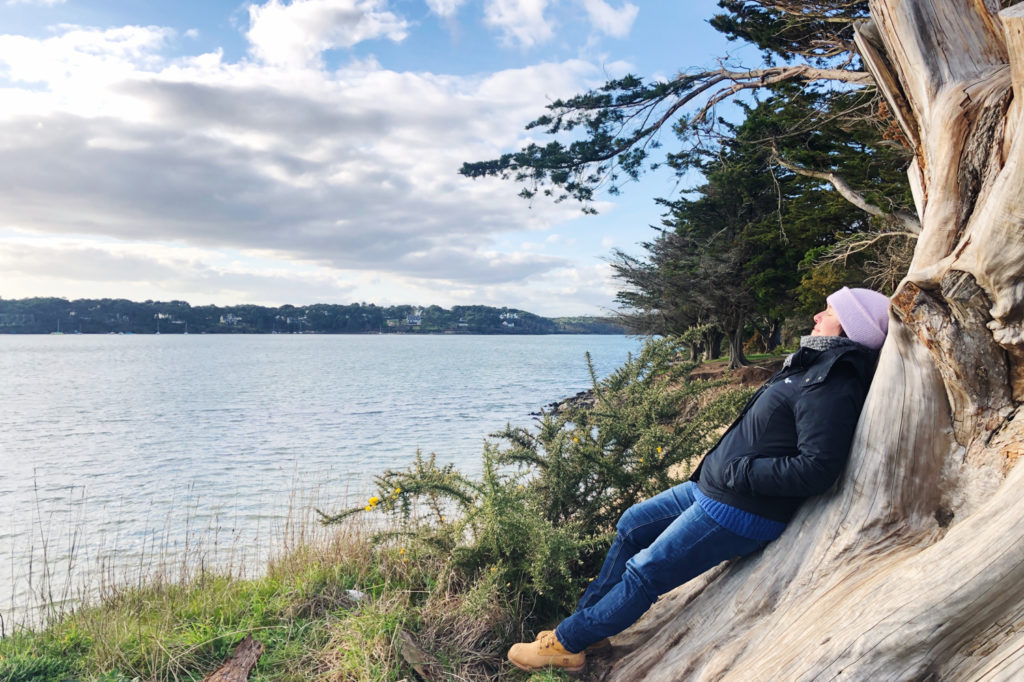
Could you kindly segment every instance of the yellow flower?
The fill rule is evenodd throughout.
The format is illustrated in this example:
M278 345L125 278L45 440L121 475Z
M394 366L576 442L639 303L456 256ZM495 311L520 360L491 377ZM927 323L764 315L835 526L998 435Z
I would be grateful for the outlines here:
M369 504L374 506L379 503L380 499L376 496L374 496L369 499Z
M574 437L573 440L574 443L578 443L579 442L578 438Z
M445 517L444 516L440 516L440 520L443 522L445 521Z
M497 568L495 567L491 567L491 569L490 569L492 573L495 572L496 572Z
M408 558L403 558L403 563L408 563Z
M396 495L401 493L402 491L403 490L399 487L396 487L394 492L395 492Z
M660 455L662 452L662 447L660 446L657 447L657 451Z
M371 511L373 507L371 505L367 505L365 508L366 511Z
M399 553L400 555L404 555L406 551L404 547L402 548L400 548Z

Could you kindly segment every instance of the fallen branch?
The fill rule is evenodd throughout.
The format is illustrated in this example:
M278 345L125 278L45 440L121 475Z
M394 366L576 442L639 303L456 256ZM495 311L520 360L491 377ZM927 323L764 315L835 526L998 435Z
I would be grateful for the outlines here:
M399 634L396 648L401 657L409 664L422 679L429 682L442 679L442 666L440 661L420 647L409 631L402 629Z
M238 645L232 655L224 662L220 668L206 677L202 682L245 682L248 678L264 650L263 643L253 639L251 635L247 635Z

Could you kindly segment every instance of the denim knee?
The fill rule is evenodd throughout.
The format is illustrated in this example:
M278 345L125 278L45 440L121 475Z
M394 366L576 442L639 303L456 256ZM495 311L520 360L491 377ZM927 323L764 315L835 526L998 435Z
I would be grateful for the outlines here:
M643 523L641 519L637 518L639 515L635 510L638 505L633 505L626 510L621 516L616 525L617 534L625 541L630 541L629 536L637 527Z
M639 547L647 546L679 513L674 510L669 510L651 500L645 500L629 507L621 516L616 525L617 534L626 541ZM642 529L647 530L643 535L651 535L644 540L638 540L636 532Z
M631 560L627 562L623 576L623 582L631 587L626 592L636 595L642 595L644 601L647 605L644 609L649 608L663 594L673 589L675 585L664 585L650 576L638 567L635 561Z

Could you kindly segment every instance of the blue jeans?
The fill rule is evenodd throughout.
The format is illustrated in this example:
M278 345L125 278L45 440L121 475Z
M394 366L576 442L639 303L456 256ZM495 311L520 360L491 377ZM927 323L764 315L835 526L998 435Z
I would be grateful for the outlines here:
M617 523L617 534L606 557L599 575L587 588L575 612L556 627L556 635L561 644L570 652L579 652L595 642L623 631L641 617L660 596L728 559L754 552L768 543L741 537L724 528L707 515L694 498L695 482L685 482L629 508Z

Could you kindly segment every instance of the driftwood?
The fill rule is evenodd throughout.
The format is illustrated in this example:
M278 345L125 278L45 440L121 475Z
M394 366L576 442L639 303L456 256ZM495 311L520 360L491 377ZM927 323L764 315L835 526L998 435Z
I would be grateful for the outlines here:
M263 644L247 635L238 645L232 655L224 662L220 668L206 677L202 682L245 682L248 678L264 650Z
M399 638L396 643L398 652L407 663L413 668L420 678L428 682L445 679L443 666L440 661L420 647L410 632L404 629L399 632Z
M872 22L859 27L856 45L916 153L908 172L922 228L911 267L893 299L891 330L855 437L847 470L836 491L807 502L782 537L759 554L726 565L666 595L645 617L615 640L615 663L592 670L592 677L610 680L1024 680L1024 465L1024 418L1018 409L1024 396L1024 128L1024 4L1001 10L998 0L870 0Z

